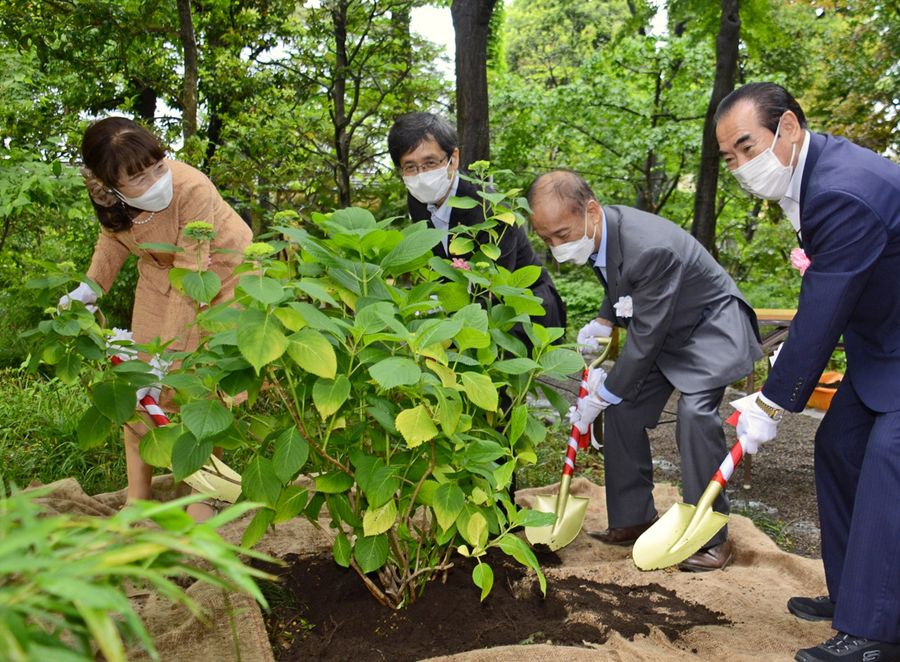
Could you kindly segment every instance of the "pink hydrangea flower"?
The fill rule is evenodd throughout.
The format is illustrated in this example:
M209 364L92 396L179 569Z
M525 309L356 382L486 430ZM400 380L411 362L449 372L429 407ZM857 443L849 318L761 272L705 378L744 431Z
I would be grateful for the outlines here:
M453 267L459 269L469 271L471 270L471 266L465 259L459 258L453 258L451 263Z
M811 264L811 260L806 256L805 251L801 248L794 248L790 254L790 259L792 266L798 270L802 277Z

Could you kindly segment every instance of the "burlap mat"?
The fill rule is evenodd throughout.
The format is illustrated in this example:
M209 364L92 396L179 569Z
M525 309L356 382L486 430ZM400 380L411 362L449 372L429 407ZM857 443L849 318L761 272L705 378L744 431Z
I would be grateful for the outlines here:
M676 592L683 599L705 605L722 613L734 625L695 627L675 645L657 630L631 641L614 634L602 647L582 648L544 645L508 646L468 652L432 660L483 661L577 662L581 660L661 661L678 660L791 660L797 649L814 645L831 636L829 624L801 622L786 611L787 598L796 595L819 595L825 593L822 563L783 552L746 517L732 516L729 528L735 551L735 561L727 570L701 574L666 571L640 572L631 561L629 548L606 546L583 534L559 552L563 565L545 570L548 577L574 575L597 581L631 585L657 583ZM210 615L205 623L156 595L138 594L132 596L157 645L162 660L182 662L232 661L267 662L274 660L258 605L248 597L229 595L232 621L226 599L219 590L195 583L187 591ZM263 539L256 548L278 557L288 553L313 554L330 550L333 538L326 525L318 528L300 519L280 525ZM42 500L51 511L108 516L124 503L124 492L87 496L75 480L69 479L53 483L53 492ZM580 478L572 482L572 493L592 498L585 522L585 531L606 528L604 489ZM675 487L660 484L655 491L657 507L661 513L679 498ZM170 476L154 478L154 497L164 500L176 496ZM250 517L226 525L220 532L227 540L238 542ZM519 491L518 500L526 506L535 494L556 492L556 486ZM128 659L143 659L136 654Z

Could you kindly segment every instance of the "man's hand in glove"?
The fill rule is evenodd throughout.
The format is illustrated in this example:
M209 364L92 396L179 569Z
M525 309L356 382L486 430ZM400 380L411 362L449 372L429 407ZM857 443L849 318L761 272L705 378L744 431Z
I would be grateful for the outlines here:
M737 437L741 442L745 453L754 454L758 451L759 445L774 439L777 434L777 428L784 411L775 403L764 396L760 391L730 403L734 408L741 412L736 428Z
M599 339L610 337L612 330L612 325L604 320L602 322L598 319L594 319L584 326L579 332L577 336L577 344L579 348L586 349L593 351L599 351Z
M585 434L589 426L610 403L600 397L599 390L606 378L606 372L601 368L589 368L587 380L587 387L588 393L581 399L576 407L572 407L569 411L569 422L577 428L581 434Z

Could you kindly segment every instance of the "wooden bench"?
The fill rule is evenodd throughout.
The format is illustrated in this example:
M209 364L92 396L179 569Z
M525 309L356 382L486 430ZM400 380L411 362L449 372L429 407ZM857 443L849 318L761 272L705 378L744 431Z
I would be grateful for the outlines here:
M796 314L796 309L754 309L758 322L762 344L763 358L766 362L766 373L769 367L768 358L787 337L789 327ZM755 391L755 373L750 373L747 382L747 393Z

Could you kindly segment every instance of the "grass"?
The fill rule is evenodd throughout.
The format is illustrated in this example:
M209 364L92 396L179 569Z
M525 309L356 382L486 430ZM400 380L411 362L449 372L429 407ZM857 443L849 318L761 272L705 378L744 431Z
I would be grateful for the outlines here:
M780 549L790 552L793 548L793 543L789 536L785 533L788 523L781 520L775 519L748 508L733 508L730 513L744 516L748 518L754 523L755 527L763 532L777 544Z
M77 479L89 495L121 489L126 483L124 452L121 444L110 442L100 447L85 451L79 447L76 432L78 422L90 402L79 386L67 386L55 379L27 375L19 369L7 369L0 371L0 451L0 476L6 484L13 483L24 488L36 481L46 484L69 476Z

